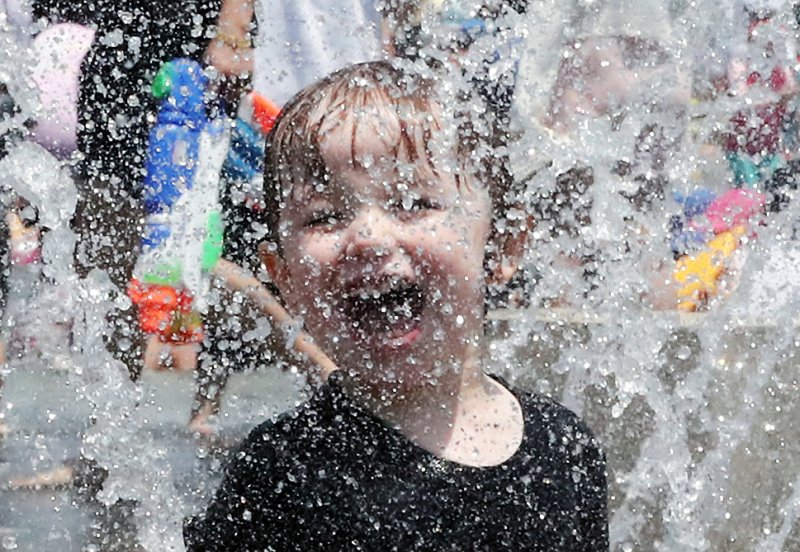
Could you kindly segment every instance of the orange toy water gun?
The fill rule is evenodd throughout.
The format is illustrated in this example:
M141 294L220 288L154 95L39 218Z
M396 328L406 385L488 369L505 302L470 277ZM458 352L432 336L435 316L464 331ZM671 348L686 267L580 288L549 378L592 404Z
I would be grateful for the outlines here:
M250 93L253 107L253 118L260 127L262 132L265 136L269 134L281 110L279 106L267 98L255 92Z
M199 313L192 309L192 295L187 289L177 289L168 285L146 284L133 278L128 287L128 295L137 306L139 324L145 333L158 335L160 340L167 343L177 344L200 343L203 338L203 330L201 317Z

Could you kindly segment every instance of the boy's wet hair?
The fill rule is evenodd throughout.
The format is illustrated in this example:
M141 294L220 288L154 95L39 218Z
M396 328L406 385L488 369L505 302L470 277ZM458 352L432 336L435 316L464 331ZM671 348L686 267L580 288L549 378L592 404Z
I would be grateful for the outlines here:
M374 113L394 118L399 130L399 139L391 151L398 161L415 163L422 159L436 172L442 149L446 157L455 155L457 184L468 185L473 180L489 187L493 209L494 229L498 228L498 221L504 219L512 202L511 177L504 148L500 154L496 148L498 130L496 124L484 117L464 93L449 99L440 95L435 80L400 68L387 61L377 61L353 65L336 72L302 90L283 109L268 138L265 151L263 224L264 238L280 251L281 243L279 220L286 199L297 184L324 186L331 176L321 152L321 144L327 132L351 116L366 113L372 121ZM359 116L352 118L351 153L354 166L363 165L360 159L356 137L359 126ZM465 109L452 109L453 105L462 105Z

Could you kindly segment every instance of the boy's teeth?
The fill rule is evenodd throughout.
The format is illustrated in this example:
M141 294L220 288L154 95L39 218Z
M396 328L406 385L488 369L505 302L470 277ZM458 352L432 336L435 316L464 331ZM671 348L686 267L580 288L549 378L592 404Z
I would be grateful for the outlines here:
M389 280L382 286L369 289L362 288L347 297L344 306L349 317L358 325L359 331L362 335L388 334L391 338L409 331L418 323L418 318L424 304L422 291L416 284L412 284L405 281Z
M380 296L398 289L410 287L413 285L401 279L387 279L377 282L373 282L361 287L354 286L355 294L363 298L377 298Z

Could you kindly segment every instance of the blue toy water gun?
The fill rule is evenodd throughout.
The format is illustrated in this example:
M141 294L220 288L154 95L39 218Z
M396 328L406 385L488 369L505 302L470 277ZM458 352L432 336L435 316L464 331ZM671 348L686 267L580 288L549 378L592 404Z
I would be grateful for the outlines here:
M221 196L223 207L229 209L244 207L253 210L260 210L263 204L263 161L265 141L265 137L258 127L257 123L243 113L246 109L241 109L231 129L231 137L228 155L222 168L222 177L226 184ZM245 98L241 106L249 105L249 98ZM236 219L243 216L242 215L228 214Z
M250 92L241 100L237 117L232 126L230 144L228 155L222 168L222 177L228 185L223 193L223 206L226 206L226 200L230 202L229 208L234 206L243 207L252 211L258 211L264 209L263 188L263 161L266 136L271 130L280 112L280 107L256 92Z
M141 254L134 270L134 277L139 284L187 289L198 298L202 307L202 296L208 287L208 273L221 257L223 228L218 201L220 172L228 152L229 136L228 123L223 118L211 120L206 116L205 95L208 81L199 63L187 59L177 59L163 64L152 85L152 93L161 103L154 126L150 133L142 192L146 216Z

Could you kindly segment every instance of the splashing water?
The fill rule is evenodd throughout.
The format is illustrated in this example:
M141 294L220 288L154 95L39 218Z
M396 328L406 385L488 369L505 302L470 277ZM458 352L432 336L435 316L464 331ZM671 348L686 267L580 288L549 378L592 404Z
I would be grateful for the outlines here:
M616 127L612 116L576 123L578 135L559 142L538 127L524 129L529 134L517 166L530 166L530 152L547 151L540 159L556 161L538 168L542 189L552 188L556 175L578 164L594 168L594 190L591 223L580 239L593 242L591 254L606 257L591 266L591 287L565 291L575 280L576 263L554 266L551 260L576 249L575 240L537 229L538 240L528 263L541 277L533 296L563 298L571 307L549 321L534 307L513 322L514 338L499 346L514 376L557 397L587 418L604 443L609 461L612 548L624 550L787 550L796 546L796 496L792 493L798 461L791 437L791 389L797 349L795 311L797 284L789 281L797 266L796 243L791 238L798 213L796 202L771 217L748 244L736 289L704 314L655 313L642 298L662 281L652 277L653 260L671 257L661 233L672 209L668 194L700 186L723 189L732 183L724 158L702 158L693 123L723 125L743 104L743 98L725 97L682 112L668 106L680 91L682 74L688 67L696 74L719 71L701 48L715 44L719 58L741 56L744 32L733 6L715 30L698 36L697 29L723 11L695 2L687 10L652 10L648 18L663 12L668 33L640 25L633 34L657 41L676 62L677 71L648 76L649 67L640 69L644 105L633 98L621 105L622 120ZM679 145L664 166L668 179L666 194L644 212L619 197L625 193L614 161L626 157L635 164L636 131L650 124L665 128L667 139ZM562 46L577 37L586 49L592 34L615 35L624 29L606 22L596 22L584 16L575 27L564 27L561 51L579 58L581 50ZM528 112L543 115L548 108L544 72L522 76ZM538 67L550 66L551 84L562 61L543 50L530 53ZM796 41L796 26L788 25L781 36L784 42ZM789 5L779 2L772 9L791 17ZM520 358L532 360L530 372L520 372ZM652 93L658 96L659 109L646 109ZM635 14L618 18L623 22L637 19Z
M731 187L734 177L723 152L703 153L702 145L742 107L742 96L721 94L716 101L690 101L704 77L724 71L731 58L745 55L740 4L719 8L709 2L537 2L523 15L509 15L508 24L523 41L481 42L462 63L467 73L490 53L507 52L505 73L519 61L515 106L511 112L513 138L507 145L516 179L526 179L525 203L539 217L524 267L533 281L525 307L493 313L491 357L518 386L555 397L587 420L603 444L608 459L611 539L613 550L785 550L800 547L800 451L794 429L799 341L795 321L798 303L796 222L800 213L793 190L787 188L785 206L752 231L737 254L738 271L703 313L652 308L674 262L669 242L669 217L681 211L671 192L689 192L700 186L720 192ZM109 472L97 499L107 505L131 500L140 544L147 550L181 550L181 521L195 505L196 497L176 494L175 473L166 459L169 451L146 427L141 386L131 382L124 366L109 355L102 337L109 309L126 307L128 299L98 270L80 280L70 266L76 238L68 226L75 204L75 190L64 164L30 142L20 142L0 164L0 179L37 207L42 224L50 229L43 240L44 273L72 320L70 353L73 366L65 382L92 407L92 423L82 437L82 454ZM0 75L19 105L19 114L0 122L0 135L37 115L36 96L24 77L32 61L23 39L0 12ZM786 2L752 2L749 8L787 11ZM746 99L749 103L774 99L768 89ZM726 22L712 29L708 21Z

